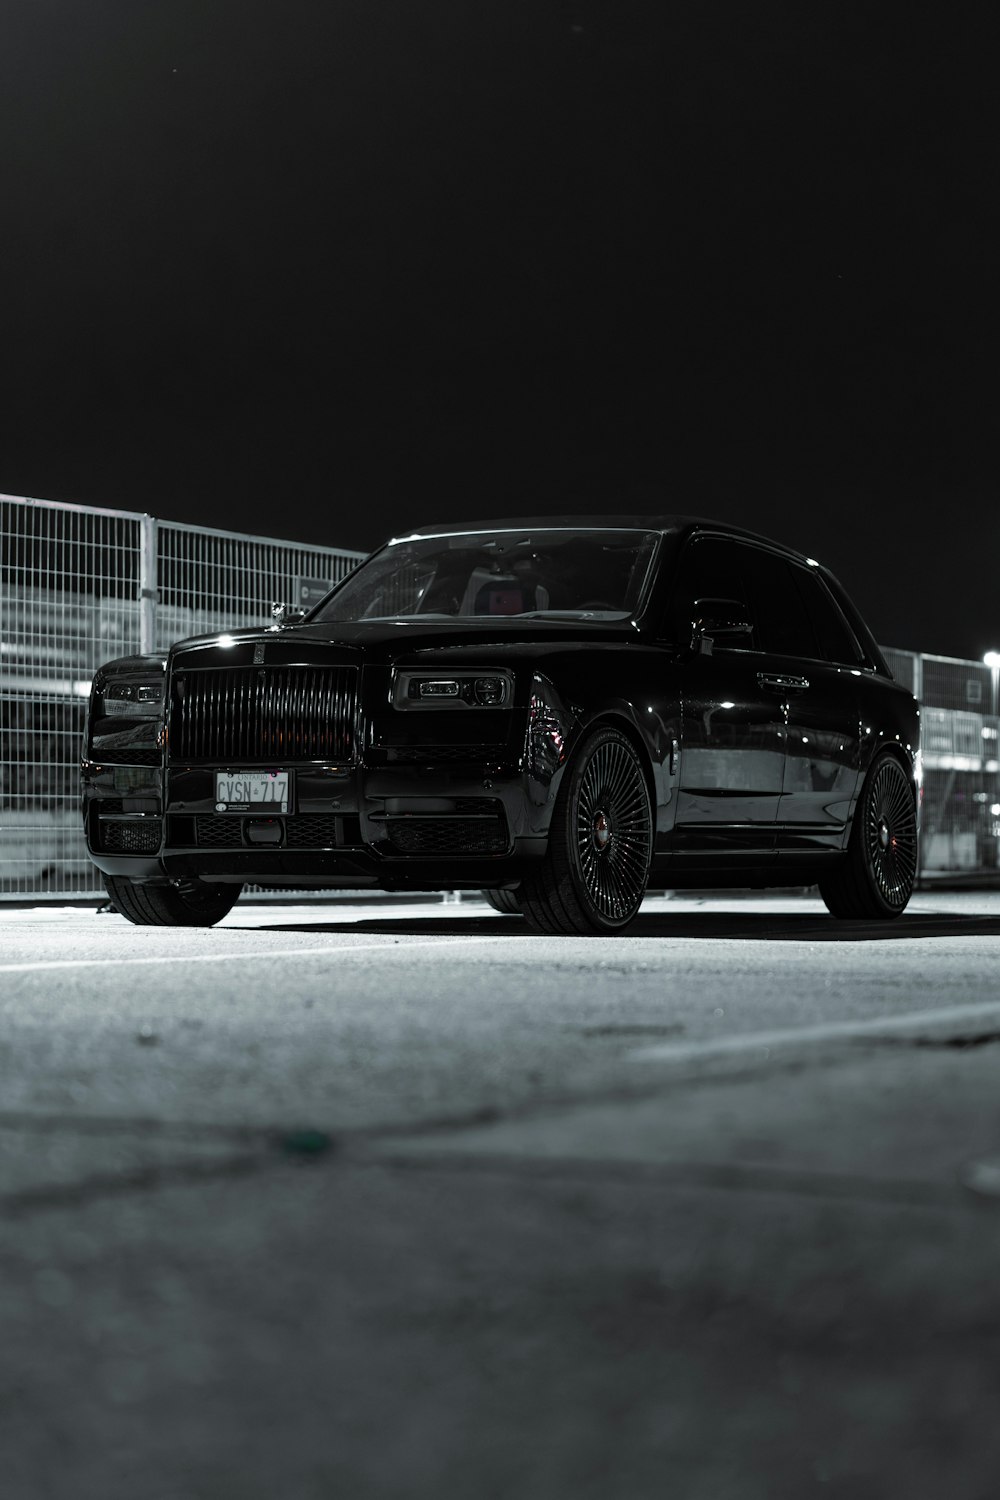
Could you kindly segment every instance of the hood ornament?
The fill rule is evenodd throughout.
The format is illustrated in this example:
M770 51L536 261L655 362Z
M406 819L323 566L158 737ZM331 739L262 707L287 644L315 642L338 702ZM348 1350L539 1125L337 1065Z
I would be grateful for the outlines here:
M274 603L271 607L271 614L275 623L270 629L278 630L297 623L303 619L308 611L304 608L285 603Z

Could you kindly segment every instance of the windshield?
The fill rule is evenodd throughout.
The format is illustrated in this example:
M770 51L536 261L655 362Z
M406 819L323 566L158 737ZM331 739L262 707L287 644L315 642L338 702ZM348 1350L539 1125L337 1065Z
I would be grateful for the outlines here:
M641 596L658 539L657 534L636 530L586 530L565 528L534 531L513 530L406 539L391 542L345 581L310 619L347 622L418 618L564 618L601 621L625 620L634 612Z

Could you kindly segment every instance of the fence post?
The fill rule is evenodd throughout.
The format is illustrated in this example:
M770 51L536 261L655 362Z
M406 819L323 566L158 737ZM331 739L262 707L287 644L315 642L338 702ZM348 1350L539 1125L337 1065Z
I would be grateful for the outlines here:
M150 654L156 651L156 606L159 600L157 568L157 519L145 513L141 518L140 575L140 654Z

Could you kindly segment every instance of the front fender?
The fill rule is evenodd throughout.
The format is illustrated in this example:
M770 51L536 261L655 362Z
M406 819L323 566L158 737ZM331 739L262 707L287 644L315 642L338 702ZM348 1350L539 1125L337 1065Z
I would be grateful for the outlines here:
M658 835L666 834L673 819L674 793L678 770L676 755L680 734L679 718L663 711L663 705L647 706L647 717L643 719L629 699L615 698L582 708L568 701L547 676L534 673L525 736L524 769L532 818L532 833L537 836L547 833L553 806L567 766L579 742L592 727L599 724L613 725L628 734L643 754L643 760L650 777L650 789Z

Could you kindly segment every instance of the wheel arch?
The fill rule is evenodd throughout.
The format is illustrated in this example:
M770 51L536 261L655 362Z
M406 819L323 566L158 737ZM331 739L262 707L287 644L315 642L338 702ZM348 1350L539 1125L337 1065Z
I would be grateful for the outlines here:
M916 799L918 788L915 758L911 756L899 741L885 737L874 743L870 754L859 778L855 798L855 805L860 795L863 784L876 760L883 754L888 753L900 764L913 788Z

